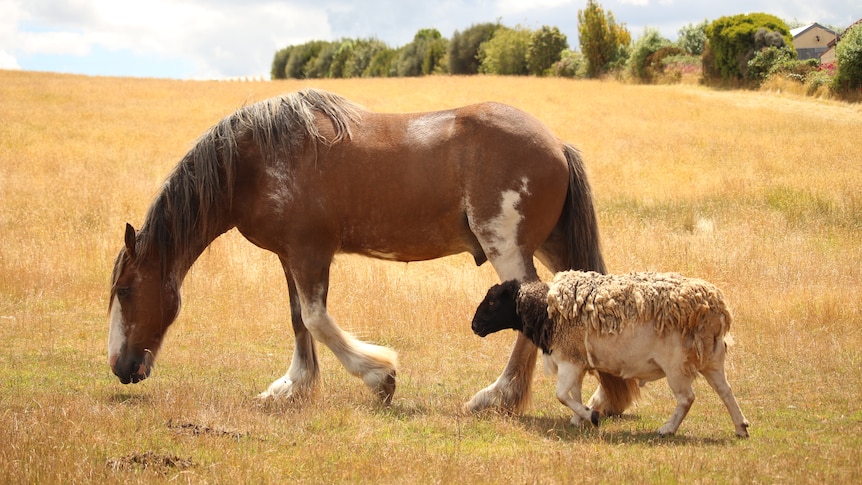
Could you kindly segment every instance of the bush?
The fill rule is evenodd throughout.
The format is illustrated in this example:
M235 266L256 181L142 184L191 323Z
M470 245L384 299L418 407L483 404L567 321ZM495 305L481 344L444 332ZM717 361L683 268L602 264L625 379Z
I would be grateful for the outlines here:
M770 46L755 52L753 58L748 62L748 66L747 78L757 81L762 81L777 72L788 70L789 66L795 59L795 53L786 47L778 47Z
M644 82L651 82L655 71L655 66L649 70L648 60L654 53L665 47L670 46L671 42L667 39L663 38L657 29L647 27L644 31L643 35L634 43L629 60L629 69L631 74L634 79ZM660 64L657 69L661 70Z
M677 46L689 54L699 56L703 53L707 41L706 30L709 23L706 19L697 25L689 24L678 31L678 37Z
M653 56L657 57L662 53L661 61L662 79L673 82L681 82L687 79L696 82L702 77L702 61L700 57L680 52L674 55L669 48L666 54L660 50Z
M862 24L857 24L842 35L835 49L837 70L833 86L838 93L845 95L862 91Z
M552 72L554 76L573 78L577 77L581 78L586 77L586 62L584 56L579 52L566 49L561 54L561 59L552 66Z
M719 79L726 81L744 81L748 79L748 62L754 57L755 53L763 48L772 47L792 46L792 38L784 21L772 15L759 13L744 14L720 18L712 22L706 29L708 45L704 53L703 69L706 80Z

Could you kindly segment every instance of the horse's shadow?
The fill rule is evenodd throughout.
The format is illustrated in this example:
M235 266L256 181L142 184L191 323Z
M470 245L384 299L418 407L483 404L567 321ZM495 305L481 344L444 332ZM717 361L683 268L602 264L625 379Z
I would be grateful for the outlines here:
M638 444L650 446L684 445L701 446L727 446L735 440L731 437L706 437L681 435L661 436L655 431L607 430L608 422L635 421L639 419L637 415L624 415L603 419L598 427L590 425L582 426L575 426L571 424L568 418L563 418L528 416L517 417L524 427L537 435L547 438L570 442L592 443L599 442L607 444Z
M108 394L107 399L111 404L130 405L137 405L148 404L152 402L152 397L148 394L142 393L116 392Z

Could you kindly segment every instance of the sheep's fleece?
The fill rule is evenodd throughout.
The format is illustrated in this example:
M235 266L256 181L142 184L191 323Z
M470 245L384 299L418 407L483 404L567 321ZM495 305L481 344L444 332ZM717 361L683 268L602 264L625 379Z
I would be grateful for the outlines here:
M677 331L686 336L703 337L722 336L729 331L731 317L719 289L704 280L688 278L676 273L636 273L617 275L606 275L593 272L566 271L558 273L550 287L547 299L549 317L559 325L581 327L587 333L610 334L618 333L628 324L642 324L653 321L657 335L662 335L666 330ZM696 342L695 347L699 358L706 342ZM703 318L710 314L715 318ZM703 328L710 325L717 328Z

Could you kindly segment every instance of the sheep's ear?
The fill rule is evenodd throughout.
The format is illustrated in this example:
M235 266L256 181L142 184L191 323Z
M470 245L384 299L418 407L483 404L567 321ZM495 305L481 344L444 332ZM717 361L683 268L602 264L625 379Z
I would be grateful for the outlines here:
M501 295L502 297L514 299L517 295L519 284L518 280L509 280L501 284Z

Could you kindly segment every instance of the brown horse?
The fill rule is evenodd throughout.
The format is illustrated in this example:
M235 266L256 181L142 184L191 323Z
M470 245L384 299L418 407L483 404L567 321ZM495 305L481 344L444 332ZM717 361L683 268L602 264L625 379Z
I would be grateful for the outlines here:
M395 390L396 356L393 350L363 342L340 329L326 310L330 265L336 253L353 253L395 261L420 261L469 251L478 265L489 259L501 280L537 280L533 255L554 272L570 268L604 271L590 189L578 151L557 139L541 122L517 109L493 102L425 114L383 114L368 112L345 99L323 91L307 90L248 105L225 118L204 134L173 170L150 208L139 233L127 224L124 245L113 268L109 308L109 364L122 383L138 382L148 377L168 326L176 319L180 306L180 288L189 268L215 238L234 227L253 244L278 254L288 285L295 342L294 354L286 375L272 383L261 397L306 397L320 379L315 340L330 348L350 373L358 376L388 404ZM496 407L518 413L528 401L537 348L519 334L509 362L497 381L474 396L467 406L474 410ZM621 412L629 403L624 381L605 376L599 389L608 413Z

